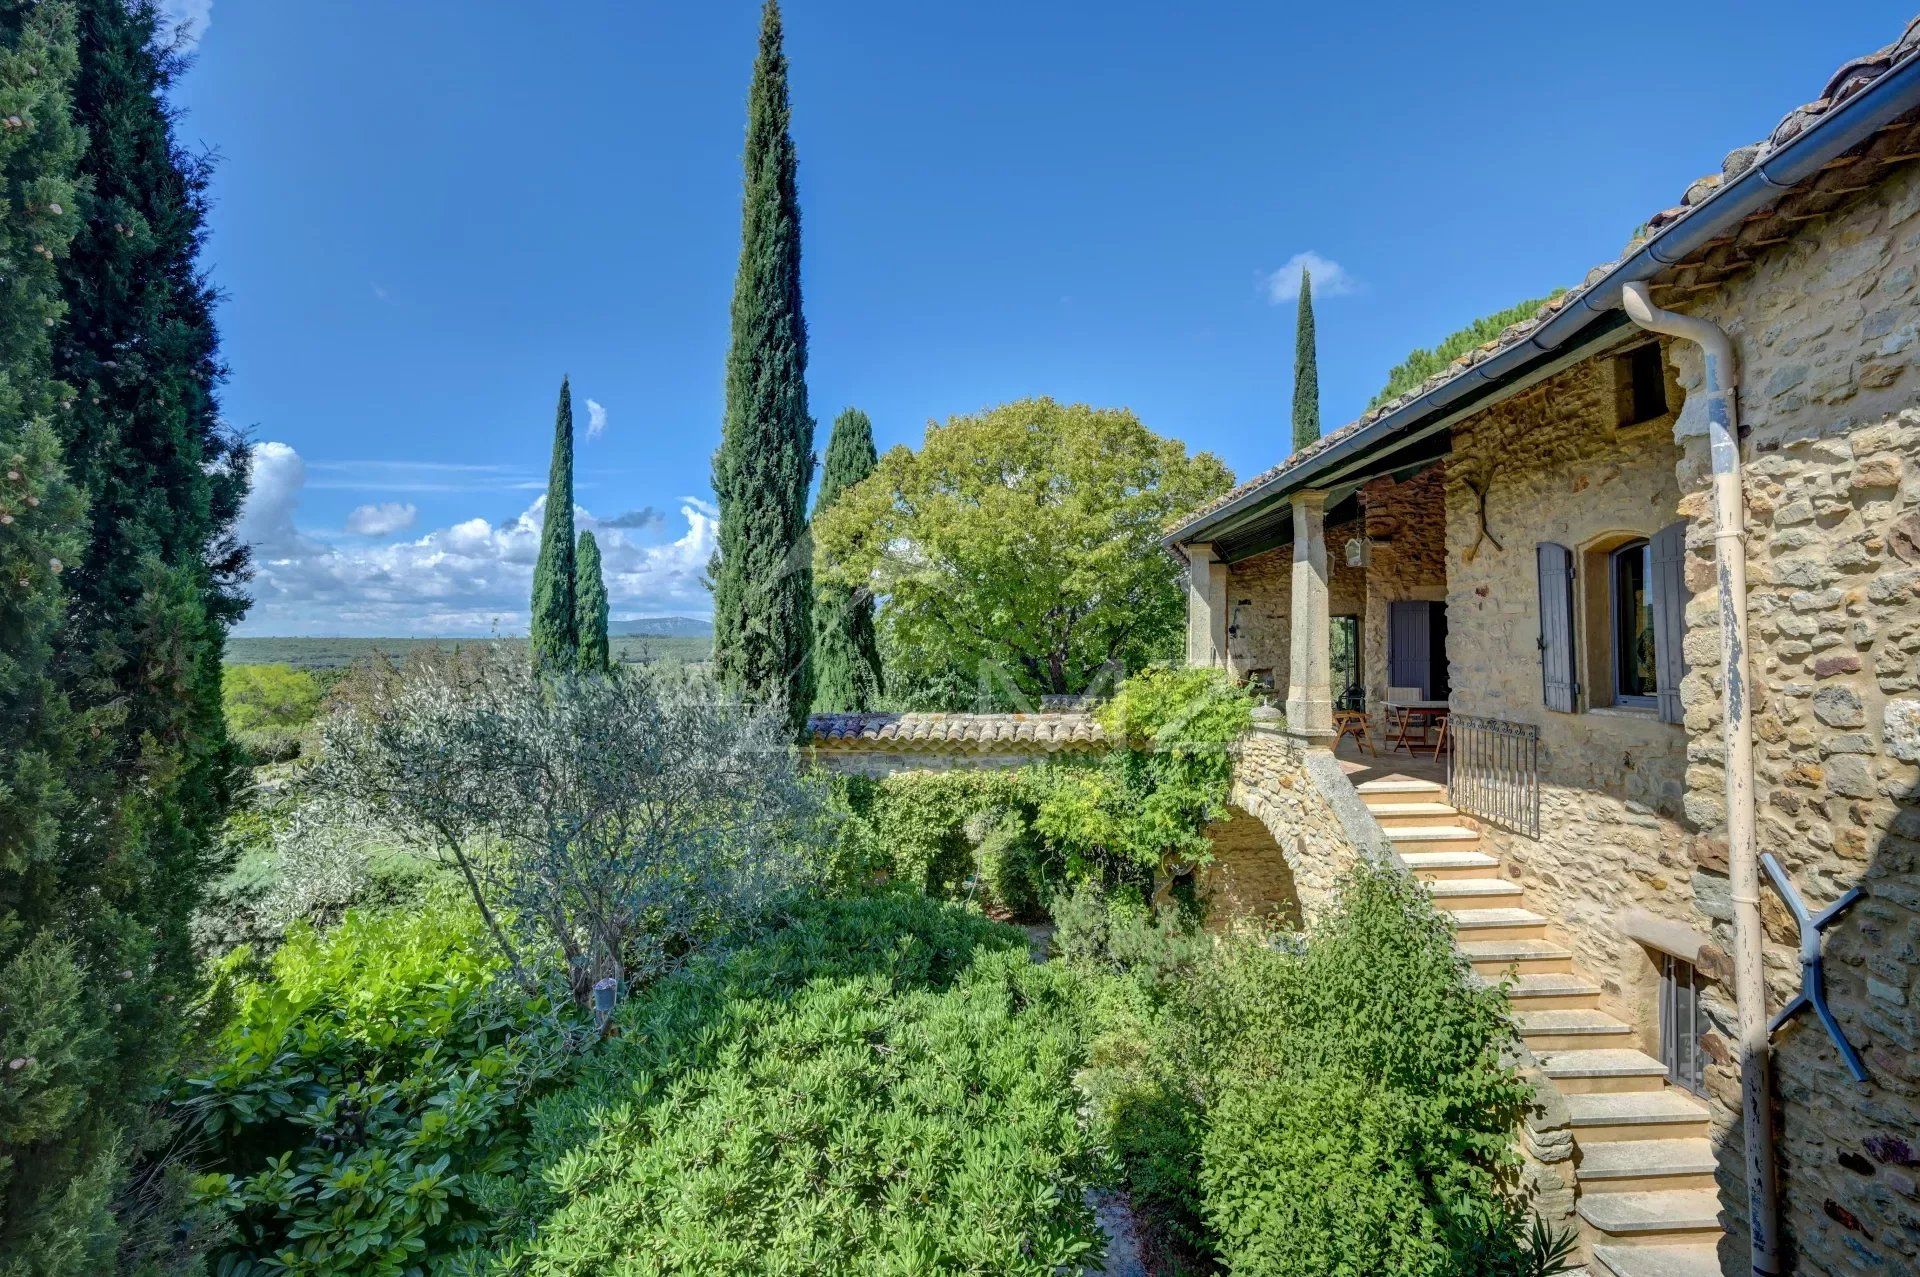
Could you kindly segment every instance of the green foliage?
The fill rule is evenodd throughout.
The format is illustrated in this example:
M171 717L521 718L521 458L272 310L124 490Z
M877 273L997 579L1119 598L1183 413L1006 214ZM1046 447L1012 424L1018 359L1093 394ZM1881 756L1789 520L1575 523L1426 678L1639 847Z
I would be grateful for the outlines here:
M844 864L884 872L936 897L978 893L1019 918L1040 916L1063 887L1089 880L1144 893L1168 862L1200 863L1211 855L1204 828L1223 813L1231 778L1231 745L1250 725L1252 702L1218 671L1155 667L1124 682L1099 716L1111 738L1125 743L1091 758L1067 756L1017 769L895 773L877 781L841 782L849 813L836 854Z
M578 669L584 673L606 673L610 668L608 625L609 601L603 574L601 554L592 531L584 531L580 533L576 558L576 580L575 595L578 648Z
M846 491L814 520L815 561L822 580L842 589L868 591L883 600L878 617L891 695L907 707L927 709L1030 707L1041 694L1080 693L1121 671L1176 657L1186 611L1178 570L1157 542L1166 521L1227 489L1232 476L1211 453L1189 456L1181 443L1151 434L1131 412L1033 399L929 427L920 450L894 447L868 478Z
M539 1102L534 1113L536 1228L502 1260L540 1274L857 1274L988 1273L1053 1277L1095 1258L1097 1232L1082 1193L1096 1167L1093 1146L1077 1120L1071 1077L1081 1062L1074 980L1062 969L1032 964L1021 934L922 898L896 896L808 904L779 933L723 959L707 960L639 995L618 1012L617 1033L584 1066L579 1083Z
M872 598L868 590L821 582L814 601L815 712L859 712L874 709L884 689ZM836 418L824 460L821 483L812 515L817 520L844 492L870 475L878 462L869 418L864 412L850 407Z
M107 1210L124 1152L120 1128L98 1111L100 1074L114 1072L114 1043L89 988L104 977L91 964L97 953L75 924L95 902L81 898L63 871L63 846L73 825L75 766L93 719L75 715L59 675L68 598L62 578L84 545L84 491L71 481L54 423L70 406L72 390L56 377L49 338L66 313L57 274L81 219L76 168L82 139L71 123L71 94L77 66L73 8L68 4L7 0L0 4L0 304L0 1034L9 1060L0 1082L0 1272L10 1277L96 1270L113 1248L113 1229Z
M557 408L539 554L534 568L530 637L531 656L535 667L544 670L572 670L578 662L578 646L573 486L573 418L569 380L563 376Z
M1502 1059L1513 1034L1502 991L1473 985L1446 923L1419 885L1395 870L1361 865L1345 879L1337 906L1307 939L1275 945L1244 936L1200 943L1175 919L1076 899L1065 911L1058 940L1066 963L1085 977L1094 1032L1086 1077L1096 1132L1115 1149L1136 1196L1173 1242L1213 1253L1231 1272L1309 1277L1385 1272L1421 1277L1529 1277L1553 1270L1554 1239L1527 1229L1512 1140L1531 1090Z
M1312 302L1310 272L1303 268L1298 298L1292 417L1293 445L1295 451L1303 450L1317 442L1321 434L1321 423L1317 368L1316 330Z
M722 441L713 458L713 485L719 512L718 547L709 568L714 604L714 659L717 678L730 692L778 709L797 738L812 704L812 568L807 547L807 494L813 470L812 431L805 381L808 348L801 299L801 245L795 157L780 13L775 0L766 0L748 105L741 251L733 296Z
M216 855L215 836L231 793L233 756L220 715L220 649L225 627L241 613L245 552L227 537L247 482L246 446L220 422L214 390L221 376L209 285L198 269L207 165L176 147L165 92L178 63L157 45L154 6L145 0L0 3L0 297L0 747L0 962L11 994L33 989L7 1013L6 1040L31 1042L53 1026L59 1043L10 1072L0 1108L36 1115L32 1134L0 1128L0 1273L91 1272L166 1265L181 1257L155 1218L171 1179L147 1105L177 1052L196 979L189 924Z
M552 1007L505 992L483 931L469 910L450 896L428 909L352 914L325 936L303 927L292 931L261 972L243 948L221 962L221 996L233 1004L232 1020L216 1039L205 1071L183 1084L182 1108L206 1144L206 1172L194 1183L197 1194L232 1230L217 1272L374 1275L449 1271L458 1253L481 1242L498 1199L525 1170L526 1101L557 1074L566 1052L566 1025L551 1019Z
M228 667L224 672L222 701L228 727L233 732L255 731L265 728L299 729L308 725L319 711L324 694L320 681L309 672L286 665L239 665Z
M1431 377L1446 370L1453 361L1468 351L1496 338L1506 327L1523 319L1531 318L1545 302L1561 295L1565 289L1555 289L1544 297L1521 302L1482 318L1450 335L1434 347L1415 350L1402 362L1390 370L1386 383L1367 404L1370 410L1415 388Z

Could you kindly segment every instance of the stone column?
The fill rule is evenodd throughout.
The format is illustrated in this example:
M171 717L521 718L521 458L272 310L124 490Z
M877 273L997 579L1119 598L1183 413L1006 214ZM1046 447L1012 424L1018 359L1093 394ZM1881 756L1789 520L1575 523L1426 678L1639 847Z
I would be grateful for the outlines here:
M1187 665L1194 667L1223 667L1226 662L1226 565L1218 560L1211 544L1199 543L1184 546L1189 562L1188 589Z
M1335 739L1332 718L1328 568L1324 529L1326 491L1308 490L1295 493L1291 498L1294 531L1291 594L1290 676L1286 709L1288 734L1305 747L1331 749Z

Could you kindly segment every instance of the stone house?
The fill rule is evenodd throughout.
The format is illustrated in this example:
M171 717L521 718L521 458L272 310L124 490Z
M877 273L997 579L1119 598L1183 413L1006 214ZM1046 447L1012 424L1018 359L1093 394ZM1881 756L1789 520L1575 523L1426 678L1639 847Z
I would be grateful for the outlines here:
M1452 911L1476 970L1510 974L1523 1036L1548 1081L1528 1147L1542 1201L1571 1208L1596 1271L1631 1277L1671 1274L1920 1272L1920 304L1920 20L1893 45L1844 66L1818 96L1690 188L1612 262L1421 387L1335 431L1187 518L1166 541L1189 565L1188 657L1265 686L1285 709L1285 745L1308 763L1332 749L1334 703L1370 704L1376 749L1388 689L1413 687L1451 710L1443 777L1376 787L1368 804L1394 847ZM1824 930L1824 970L1803 971L1800 923L1760 858L1813 913L1860 893ZM1838 1040L1809 1009L1768 1030L1800 991L1823 988Z

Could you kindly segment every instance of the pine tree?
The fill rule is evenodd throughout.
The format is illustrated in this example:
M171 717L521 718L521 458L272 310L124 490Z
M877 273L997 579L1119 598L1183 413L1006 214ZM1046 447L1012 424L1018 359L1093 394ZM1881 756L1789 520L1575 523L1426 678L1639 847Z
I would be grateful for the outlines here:
M1310 272L1303 268L1298 302L1293 410L1293 444L1296 452L1318 442L1321 430L1315 325L1312 304Z
M801 303L800 222L781 19L776 0L766 0L748 108L741 254L733 298L722 441L713 461L713 483L719 510L718 548L710 568L715 612L714 664L723 687L783 710L798 736L813 698L810 657L812 578L805 503L812 476L812 433L806 393L806 332Z
M592 531L582 531L579 536L575 565L576 628L578 639L578 668L584 673L606 673L610 668L609 637L609 599L604 580L601 554Z
M534 572L530 640L532 658L537 668L557 670L573 669L580 657L576 616L573 499L573 420L569 380L563 377L558 403L540 549Z
M817 590L814 605L814 664L816 679L813 706L816 712L862 712L873 708L884 690L876 632L873 601L869 591L830 587ZM848 489L869 475L878 463L869 417L858 409L848 407L835 421L824 459L821 482L813 512L815 520Z
M78 67L72 5L0 0L0 329L0 675L0 1042L6 1043L6 1079L0 1086L0 1254L8 1273L39 1274L98 1271L111 1254L113 1235L108 1205L119 1163L117 1130L94 1106L99 1071L112 1057L91 984L107 983L112 973L91 970L73 930L95 904L68 896L61 842L77 811L70 777L86 721L73 713L58 676L68 568L82 555L85 496L68 475L55 422L71 409L72 390L55 376L50 339L66 315L58 271L79 226L81 136L72 124L71 92Z

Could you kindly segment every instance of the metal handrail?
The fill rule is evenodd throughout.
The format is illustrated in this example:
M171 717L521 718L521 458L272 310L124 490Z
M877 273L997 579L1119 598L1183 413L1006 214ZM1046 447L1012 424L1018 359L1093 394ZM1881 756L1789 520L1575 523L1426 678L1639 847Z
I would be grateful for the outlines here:
M1539 731L1536 725L1456 714L1450 715L1447 785L1449 801L1457 810L1537 839L1540 829Z

